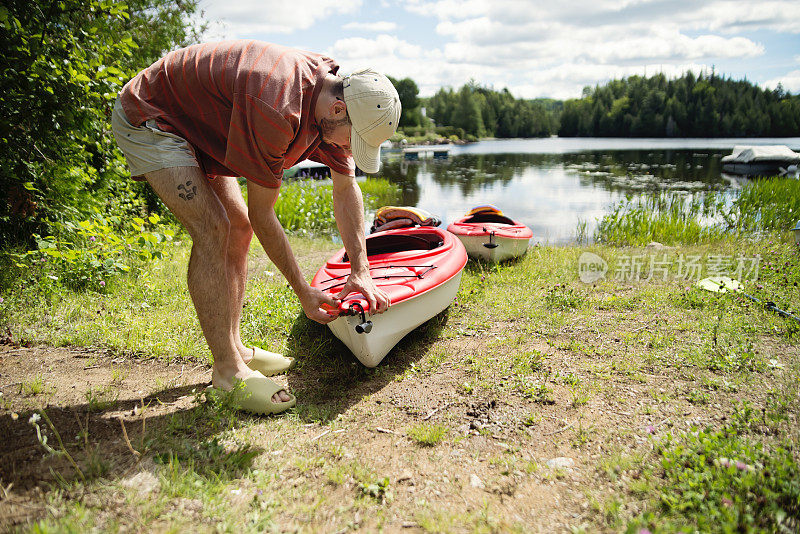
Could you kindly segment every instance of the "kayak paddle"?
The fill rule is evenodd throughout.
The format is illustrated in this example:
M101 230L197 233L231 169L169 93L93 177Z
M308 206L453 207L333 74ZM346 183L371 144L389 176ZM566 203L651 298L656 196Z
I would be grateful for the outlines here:
M710 277L698 281L695 285L700 288L709 291L717 293L728 293L726 292L738 293L759 304L770 310L775 312L784 317L793 319L800 324L800 317L796 316L778 308L774 302L768 301L766 303L747 293L741 290L742 285L739 281L726 277Z

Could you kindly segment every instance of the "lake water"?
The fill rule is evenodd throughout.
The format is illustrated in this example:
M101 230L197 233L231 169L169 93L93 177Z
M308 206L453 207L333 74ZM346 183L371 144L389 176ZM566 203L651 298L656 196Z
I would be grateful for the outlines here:
M684 191L688 193L712 189L723 190L740 187L745 179L721 172L720 157L731 153L733 145L786 145L796 151L800 150L800 138L763 139L630 139L608 138L547 138L533 139L490 140L462 146L451 145L449 158L442 160L422 159L418 161L405 161L400 151L384 150L381 175L400 185L403 192L402 204L423 208L442 218L445 225L462 216L474 206L487 203L495 204L509 216L529 226L534 232L533 242L561 244L574 241L579 221L586 221L588 236L592 235L599 219L622 198L666 190Z

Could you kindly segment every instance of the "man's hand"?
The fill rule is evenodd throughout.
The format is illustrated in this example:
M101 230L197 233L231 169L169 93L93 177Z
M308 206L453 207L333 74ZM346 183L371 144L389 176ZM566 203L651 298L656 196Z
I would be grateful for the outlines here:
M260 186L252 182L248 182L249 218L253 229L272 262L278 267L298 296L305 313L310 319L323 324L331 322L337 316L326 313L321 307L325 305L338 310L339 301L315 288L311 288L305 280L294 257L284 231L279 222L273 208L278 196L278 189L273 189Z
M391 303L389 296L381 289L377 287L368 272L358 271L360 272L351 272L342 290L337 296L338 299L342 299L352 292L360 292L368 302L371 314L382 313L387 310Z
M339 300L331 297L318 289L309 286L306 290L299 294L299 298L304 311L308 318L322 324L326 324L337 318L338 314L331 315L321 308L325 305L338 311Z
M332 170L334 211L336 220L345 249L350 260L351 272L346 283L336 298L343 298L352 292L360 292L368 302L371 313L381 313L387 310L391 302L388 295L382 290L376 286L370 275L364 232L363 210L363 201L360 188L353 177L340 174Z

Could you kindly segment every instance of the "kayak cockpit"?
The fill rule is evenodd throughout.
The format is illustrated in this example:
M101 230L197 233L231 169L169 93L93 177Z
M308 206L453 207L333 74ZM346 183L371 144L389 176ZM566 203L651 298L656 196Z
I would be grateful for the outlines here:
M480 212L459 221L461 223L492 223L513 225L518 224L508 217L501 214L490 212Z
M367 256L370 257L388 254L404 252L421 251L425 252L433 250L444 245L443 239L437 233L418 233L396 234L379 234L366 237ZM350 261L346 252L342 256L341 262L346 263Z

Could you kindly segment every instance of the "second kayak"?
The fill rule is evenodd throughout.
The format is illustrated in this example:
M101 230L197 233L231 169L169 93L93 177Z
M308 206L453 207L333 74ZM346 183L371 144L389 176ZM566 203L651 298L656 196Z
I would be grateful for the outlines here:
M494 206L487 205L477 207L472 210L464 217L450 224L447 229L461 240L470 256L492 262L498 262L523 255L527 250L531 238L533 234L530 228L506 216Z

